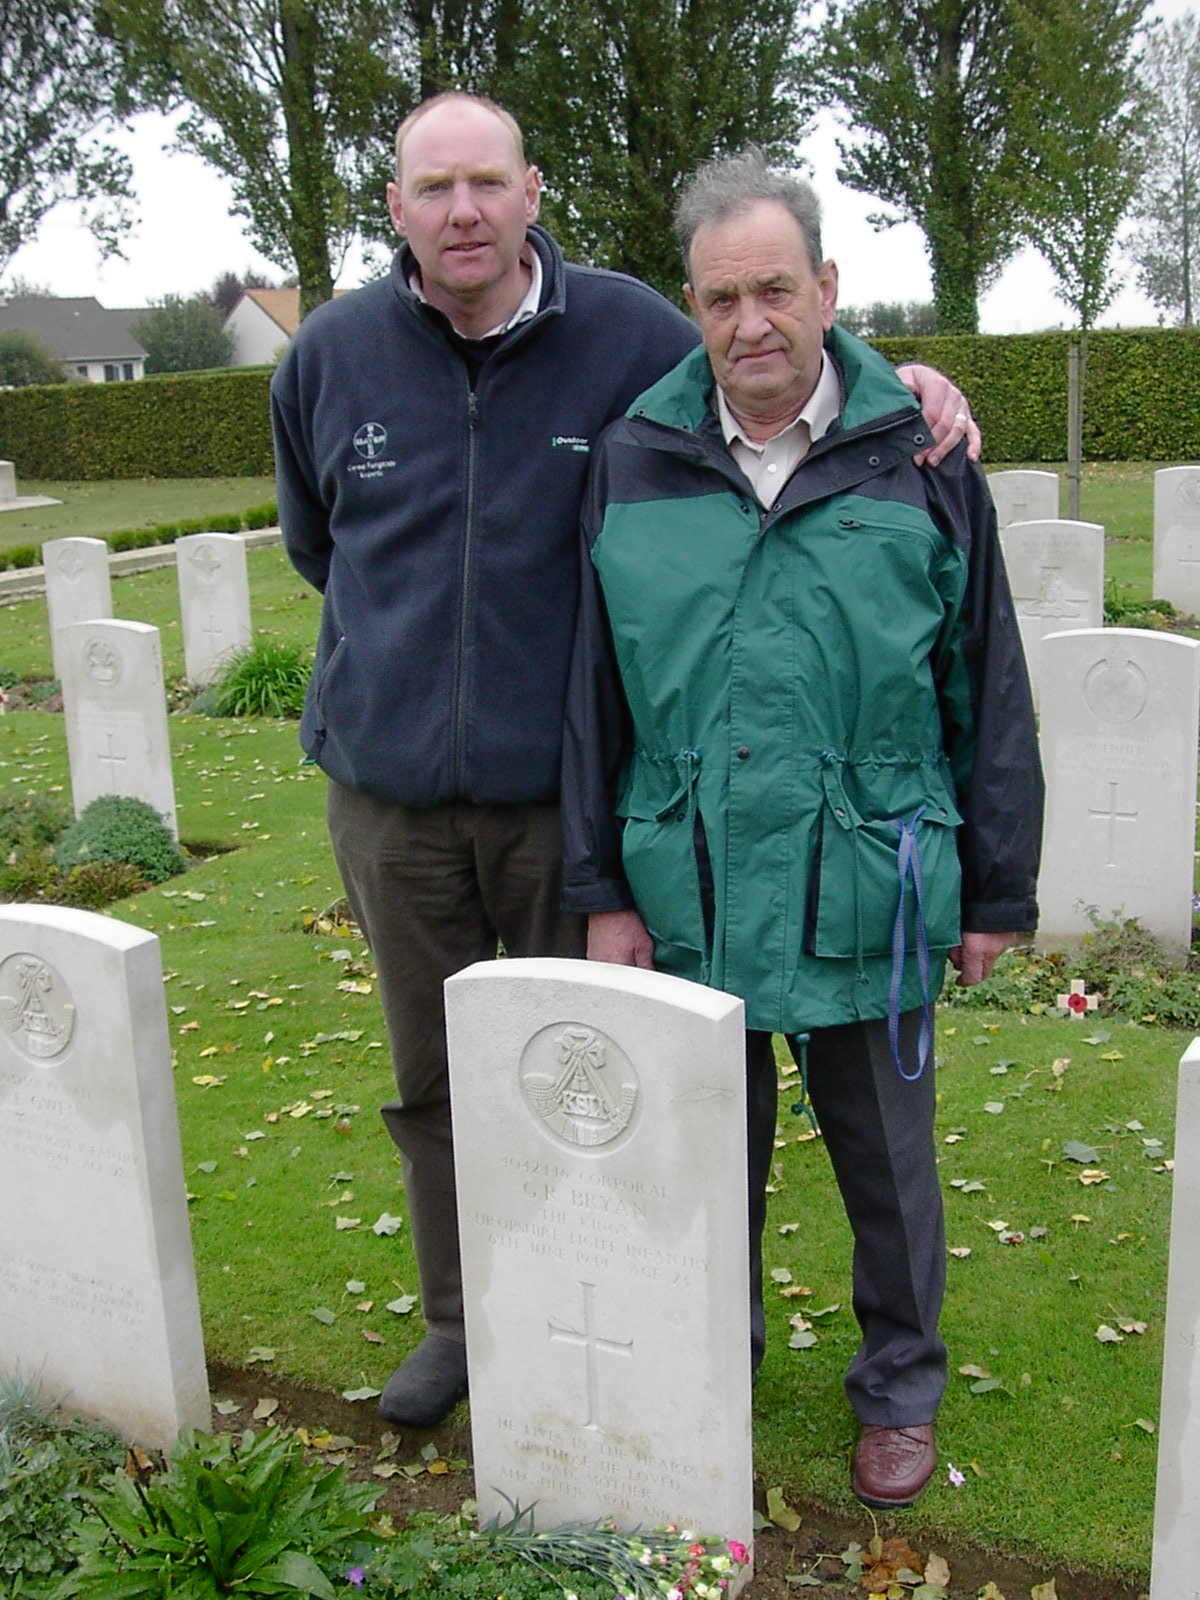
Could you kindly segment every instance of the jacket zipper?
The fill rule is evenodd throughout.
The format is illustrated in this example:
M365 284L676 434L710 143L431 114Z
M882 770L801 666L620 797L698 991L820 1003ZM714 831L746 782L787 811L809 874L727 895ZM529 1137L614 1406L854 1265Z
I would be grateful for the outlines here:
M471 597L471 572L475 510L477 430L478 415L477 398L474 388L468 387L467 436L466 514L462 549L460 599L453 713L454 782L456 793L464 793L466 758L466 706L467 636Z

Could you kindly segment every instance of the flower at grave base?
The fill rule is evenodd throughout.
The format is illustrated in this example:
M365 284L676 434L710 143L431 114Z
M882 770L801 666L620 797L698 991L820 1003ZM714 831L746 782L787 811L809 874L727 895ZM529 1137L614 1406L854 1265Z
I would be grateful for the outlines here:
M350 1569L347 1573L347 1580L354 1588L361 1588L364 1583L364 1568L361 1566L357 1566Z
M744 1544L736 1540L729 1540L728 1545L729 1554L735 1564L740 1565L746 1564L748 1560L748 1550Z
M706 1546L699 1542L692 1542L689 1546L687 1554L691 1557L696 1558L704 1556L706 1552Z
M1069 1010L1076 1013L1082 1013L1088 1011L1088 1000L1083 992L1073 992L1068 994L1066 1003Z

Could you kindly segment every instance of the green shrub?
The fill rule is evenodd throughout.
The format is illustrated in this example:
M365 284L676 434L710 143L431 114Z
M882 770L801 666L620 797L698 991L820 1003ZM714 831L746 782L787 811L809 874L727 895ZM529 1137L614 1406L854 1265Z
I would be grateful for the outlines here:
M71 812L66 803L54 796L30 793L15 795L0 794L0 859L7 857L13 850L52 844L70 824Z
M56 902L82 909L97 910L136 893L145 888L148 879L142 868L130 862L105 860L98 860L81 863L71 868L52 895Z
M10 1600L41 1600L75 1564L68 1545L85 1516L84 1494L102 1476L121 1466L125 1447L107 1428L79 1421L59 1422L19 1379L5 1379L0 1386L0 1593Z
M308 646L286 644L275 641L261 641L232 656L198 706L220 716L300 717L311 671L312 651Z
M247 509L242 515L242 527L248 531L277 526L279 520L278 509L275 502L270 502Z
M332 1576L341 1576L380 1491L371 1485L348 1485L342 1466L331 1470L321 1462L305 1463L299 1443L278 1431L211 1437L185 1429L171 1456L168 1470L138 1485L121 1472L88 1498L96 1518L79 1526L71 1542L80 1564L58 1590L59 1600L74 1596L156 1600L167 1594L206 1600L239 1594L294 1600L298 1592L333 1600Z
M1115 579L1110 578L1105 581L1103 622L1105 626L1173 631L1180 620L1180 615L1170 602L1162 599L1143 601L1130 600L1127 595L1131 585L1119 585Z
M24 569L40 564L41 560L40 548L32 545L11 546L6 551L0 551L0 569Z
M127 796L105 795L92 800L75 823L68 828L56 845L55 858L60 870L67 873L80 864L99 861L128 863L140 868L144 879L157 883L186 870L186 860L162 817L147 802Z

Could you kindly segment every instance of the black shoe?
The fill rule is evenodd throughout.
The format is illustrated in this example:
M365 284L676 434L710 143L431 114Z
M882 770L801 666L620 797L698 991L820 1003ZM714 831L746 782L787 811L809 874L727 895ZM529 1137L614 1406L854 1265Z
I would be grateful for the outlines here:
M465 1344L436 1334L427 1334L422 1342L390 1376L379 1399L378 1414L384 1420L397 1425L422 1428L432 1427L444 1419L467 1393L468 1383Z

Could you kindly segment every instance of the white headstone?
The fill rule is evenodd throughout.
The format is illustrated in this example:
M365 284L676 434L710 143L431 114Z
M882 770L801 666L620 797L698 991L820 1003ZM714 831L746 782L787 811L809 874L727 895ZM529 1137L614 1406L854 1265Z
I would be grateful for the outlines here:
M673 1522L750 1545L753 1530L744 1035L743 1003L721 993L662 974L596 963L545 959L480 963L446 981L446 998L476 1489L481 1521L533 1506L538 1528L610 1515L625 1529Z
M1035 703L1039 703L1042 641L1048 633L1103 626L1104 611L1104 529L1100 524L1056 519L1012 523L1002 531L1001 541Z
M145 624L123 621L87 622L61 629L63 648L62 690L73 801L76 816L97 796L110 794L134 796L147 802L164 817L173 834L177 831L164 682L158 629Z
M1015 469L988 473L987 479L1001 529L1014 522L1056 520L1060 512L1060 481L1057 473Z
M212 682L230 655L250 644L252 636L246 546L241 536L229 533L207 533L181 537L175 544L181 610L186 676L191 683L202 687Z
M1181 956L1190 945L1197 792L1197 730L1200 725L1200 643L1174 635L1134 629L1103 629L1048 635L1042 644L1041 744L1047 791L1045 838L1039 887L1039 945L1050 950L1075 941L1091 929L1095 914L1102 920L1134 918Z
M87 537L70 537L44 543L42 550L54 675L61 683L62 675L59 634L61 629L80 621L112 619L112 603L108 545L104 540Z
M0 1371L35 1384L46 1400L107 1421L145 1446L167 1448L185 1424L208 1429L211 1417L193 1264L158 940L153 935L109 917L66 908L0 905L0 1319Z
M1196 1038L1181 1058L1179 1070L1168 1278L1151 1573L1150 1600L1200 1600L1200 1579L1196 1575L1194 1552L1195 1529L1200 1516L1200 1409L1195 1402L1200 1389L1200 1273L1197 1269L1196 1238L1200 1222L1200 1162L1194 1158L1200 1134L1200 1040Z
M0 460L0 502L16 500L16 489L15 470L13 462L5 460Z
M1183 466L1155 472L1153 586L1154 596L1168 601L1179 611L1187 615L1200 615L1200 466Z

